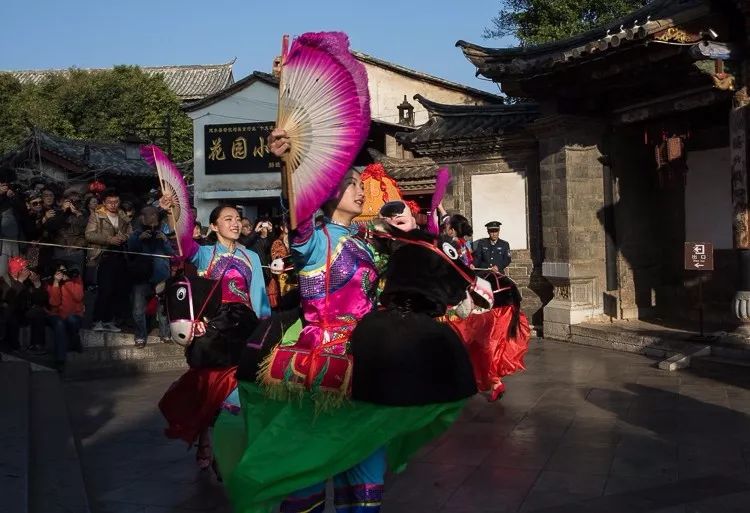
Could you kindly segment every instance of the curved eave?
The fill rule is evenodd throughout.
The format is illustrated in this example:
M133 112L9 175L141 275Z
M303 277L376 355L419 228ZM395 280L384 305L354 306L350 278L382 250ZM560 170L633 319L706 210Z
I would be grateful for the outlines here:
M430 115L441 117L464 116L470 116L483 115L488 116L507 115L530 114L538 112L538 105L533 103L512 104L490 105L466 105L444 104L433 101L426 98L420 94L415 94L413 99L420 103L427 110Z
M617 48L622 45L641 44L652 35L680 23L696 19L710 13L710 5L702 0L689 0L686 5L675 0L657 0L657 1L606 26L593 29L583 34L557 41L529 47L499 48L488 48L461 40L456 43L466 57L477 69L477 74L498 81L509 78L523 79L541 72L547 72L562 64L570 64L599 56L608 50Z

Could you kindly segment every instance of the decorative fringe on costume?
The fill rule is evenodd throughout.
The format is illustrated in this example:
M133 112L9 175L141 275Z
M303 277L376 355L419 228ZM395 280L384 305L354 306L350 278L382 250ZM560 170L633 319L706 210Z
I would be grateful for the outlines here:
M260 364L257 376L257 381L266 396L271 399L277 401L291 401L289 400L301 401L306 391L303 387L291 383L285 379L282 380L274 379L271 374L271 370L274 359L275 352L271 352ZM284 376L290 371L288 368Z
M349 402L351 387L353 365L348 364L341 383L341 388L337 389L326 388L321 385L328 370L328 362L325 363L312 381L312 385L308 388L304 383L306 377L294 371L293 367L294 359L291 360L285 369L283 380L273 377L272 368L276 352L272 351L260 364L257 376L257 381L266 396L274 401L290 401L301 402L306 395L310 397L315 406L316 413L322 413L339 408ZM294 382L295 377L303 382Z

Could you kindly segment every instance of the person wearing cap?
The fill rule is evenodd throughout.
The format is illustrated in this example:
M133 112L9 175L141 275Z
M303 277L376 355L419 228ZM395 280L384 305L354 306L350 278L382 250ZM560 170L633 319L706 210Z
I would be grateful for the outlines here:
M477 269L489 269L496 272L504 272L507 267L511 262L510 247L508 242L499 238L501 223L498 221L492 221L484 225L488 232L488 237L476 241L474 252L474 267Z

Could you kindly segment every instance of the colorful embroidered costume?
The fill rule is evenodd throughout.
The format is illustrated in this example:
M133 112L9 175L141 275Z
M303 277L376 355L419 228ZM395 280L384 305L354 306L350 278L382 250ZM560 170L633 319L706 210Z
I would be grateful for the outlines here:
M521 296L516 285L511 279L500 273L485 273L485 277L492 284L494 299L493 308L482 313L473 313L464 319L451 318L450 323L461 336L471 359L477 386L480 391L492 391L501 386L501 378L525 369L523 359L528 349L530 330L528 319L520 309ZM490 397L496 398L501 394L494 394Z
M260 259L257 254L241 245L237 244L233 252L219 243L208 246L200 246L191 238L183 242L186 256L196 267L199 275L216 280L221 280L222 294L222 302L244 304L253 310L260 319L270 315L270 308L265 289Z
M360 238L355 237L356 228L327 223L301 233L295 240L292 247L300 264L299 281L304 327L298 339L292 343L279 345L262 371L260 378L272 397L285 400L291 394L298 395L311 391L314 400L323 407L344 400L349 392L351 373L351 358L347 342L357 322L375 306L378 276L372 248Z
M323 512L326 480L333 475L336 511L379 511L386 468L397 472L423 444L445 431L458 415L466 398L476 392L468 358L457 336L449 327L432 321L418 306L407 322L413 334L427 324L432 329L414 338L422 352L430 342L447 349L448 359L429 359L445 370L435 382L435 369L429 365L401 366L399 379L390 384L372 383L369 366L383 364L370 356L377 351L377 341L389 340L386 348L400 364L407 362L415 349L391 327L384 332L365 330L359 344L363 357L354 361L353 383L360 382L362 400L347 401L343 396L351 388L349 366L352 348L349 343L359 319L374 315L375 286L378 274L371 247L353 233L352 229L327 223L293 246L304 259L300 279L306 324L298 338L281 343L263 367L258 384L239 381L240 409L235 398L228 398L214 430L219 467L228 487L235 511L245 513L266 513L281 501L281 512ZM431 302L439 315L445 314L445 302L464 298L467 281L453 277L429 290L441 294L441 298ZM386 398L400 395L399 380L413 371L422 378L421 390L438 390L437 396L429 393L405 394L407 401L396 407ZM410 285L396 276L391 278L391 292L426 284L424 271ZM427 266L414 262L431 274L442 264ZM274 359L278 359L278 376L273 369ZM412 259L406 253L395 262ZM406 276L408 269L401 269L396 275ZM377 391L383 386L389 389L384 395ZM340 369L332 375L325 374L329 369ZM358 400L356 384L351 395ZM235 454L245 445L239 460ZM379 316L373 322L382 328Z
M215 281L215 285L220 291L221 304L217 312L207 319L205 334L194 338L186 350L186 357L191 368L176 382L172 385L159 403L160 409L170 425L165 432L169 438L179 438L191 443L210 425L224 399L236 386L234 370L239 361L244 345L257 325L258 319L270 316L270 308L266 294L259 259L255 253L239 245L231 252L221 244L210 246L198 246L191 238L182 241L188 259L196 266L199 275ZM204 297L187 298L199 305L208 299Z
M364 240L356 236L357 228L328 223L313 228L311 220L300 226L292 246L299 268L299 284L304 324L298 337L288 338L275 348L264 364L259 376L260 384L240 382L239 392L247 430L246 437L237 437L239 408L234 397L227 398L215 432L217 452L221 472L229 481L236 511L263 511L284 499L281 511L315 511L325 501L325 479L335 474L337 504L363 501L368 510L379 508L385 469L383 449L357 457L343 468L331 467L329 462L292 449L288 458L268 457L270 439L296 445L307 433L319 437L328 430L319 431L318 422L333 422L337 427L330 446L321 449L317 441L307 448L322 456L339 447L338 436L347 437L340 424L344 411L351 415L350 404L345 404L349 392L352 365L348 339L358 320L374 308L378 276L373 250ZM248 444L236 472L237 457L231 454L244 442ZM264 489L257 493L243 481L247 474ZM293 475L308 467L308 474L299 479ZM295 452L304 462L292 456Z

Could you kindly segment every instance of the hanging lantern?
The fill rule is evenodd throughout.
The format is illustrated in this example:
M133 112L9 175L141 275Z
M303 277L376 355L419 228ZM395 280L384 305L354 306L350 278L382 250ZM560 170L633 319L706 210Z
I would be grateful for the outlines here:
M96 179L89 184L89 191L97 195L101 193L106 189L106 185L102 182L97 179Z

